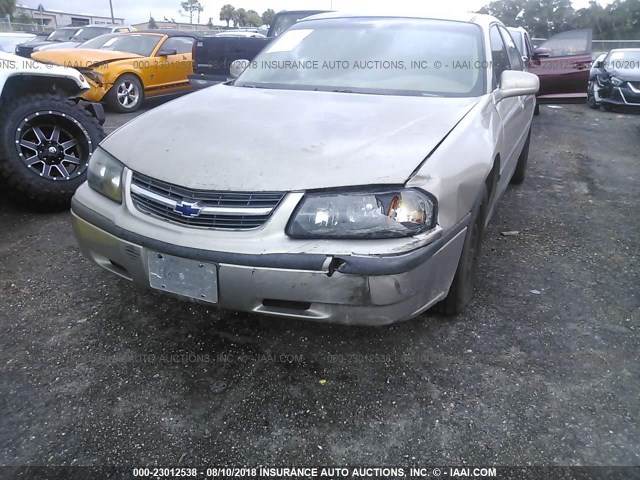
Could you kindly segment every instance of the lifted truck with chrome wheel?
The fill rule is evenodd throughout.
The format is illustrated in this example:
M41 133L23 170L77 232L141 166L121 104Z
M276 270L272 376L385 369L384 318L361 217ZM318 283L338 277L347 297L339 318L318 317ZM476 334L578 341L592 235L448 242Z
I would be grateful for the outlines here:
M87 103L79 100L80 93L90 87L87 81L76 69L46 65L9 54L0 51L0 185L22 204L53 209L68 207L71 198L77 187L85 181L88 162L94 150L105 135L102 126L104 122L104 112L100 104Z

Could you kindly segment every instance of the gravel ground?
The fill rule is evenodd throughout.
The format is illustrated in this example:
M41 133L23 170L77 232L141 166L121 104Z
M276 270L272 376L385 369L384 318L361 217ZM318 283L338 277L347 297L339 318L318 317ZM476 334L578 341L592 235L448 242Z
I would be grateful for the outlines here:
M186 303L138 289L90 264L79 253L71 233L69 213L33 214L2 201L0 221L0 465L77 465L338 464L640 465L639 249L640 116L594 111L580 104L558 108L544 107L534 122L529 173L524 185L507 191L488 231L476 296L465 315L449 319L432 313L391 327L355 328L267 318ZM129 117L109 116L108 132Z

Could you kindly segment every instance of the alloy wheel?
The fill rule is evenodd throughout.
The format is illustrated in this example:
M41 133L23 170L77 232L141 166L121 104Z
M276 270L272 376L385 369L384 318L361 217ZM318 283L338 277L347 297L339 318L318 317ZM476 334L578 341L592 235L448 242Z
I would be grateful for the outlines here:
M89 134L86 130L78 121L63 113L51 111L33 113L24 119L18 126L15 136L15 143L18 153L27 167L40 176L52 180L68 180L81 175L86 171L90 155L93 150L92 142Z
M123 107L127 109L133 108L138 102L140 97L140 93L137 86L134 82L130 81L124 81L118 85L116 94L118 103Z

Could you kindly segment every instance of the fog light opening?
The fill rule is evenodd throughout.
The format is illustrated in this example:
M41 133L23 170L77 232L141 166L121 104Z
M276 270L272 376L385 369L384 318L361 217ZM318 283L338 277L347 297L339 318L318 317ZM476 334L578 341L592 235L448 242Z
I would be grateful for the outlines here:
M305 302L291 301L272 299L263 299L262 304L264 306L270 308L301 311L309 310L311 306L311 302Z

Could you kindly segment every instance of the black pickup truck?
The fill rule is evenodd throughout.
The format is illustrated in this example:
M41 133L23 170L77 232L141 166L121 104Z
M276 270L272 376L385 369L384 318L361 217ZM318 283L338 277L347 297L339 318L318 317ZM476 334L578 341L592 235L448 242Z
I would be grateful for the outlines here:
M321 10L305 10L303 11L285 11L277 13L272 21L266 37L255 37L208 36L198 37L193 46L193 67L194 73L189 76L190 83L195 88L202 88L229 80L230 76L230 66L233 61L241 59L251 60L273 39L303 18L325 12Z

